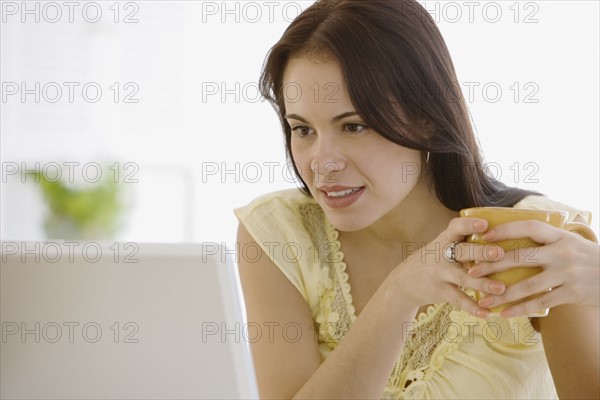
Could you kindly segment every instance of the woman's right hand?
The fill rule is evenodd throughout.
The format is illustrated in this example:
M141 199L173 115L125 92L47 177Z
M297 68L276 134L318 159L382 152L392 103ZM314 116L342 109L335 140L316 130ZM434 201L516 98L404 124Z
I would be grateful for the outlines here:
M466 236L476 233L486 232L488 223L485 219L459 217L451 220L446 230L442 231L434 240L406 258L388 277L393 280L392 284L401 290L395 293L402 293L402 301L407 302L416 308L424 305L448 302L480 318L486 318L489 314L489 310L481 307L464 292L460 288L470 288L474 290L494 294L502 294L506 289L505 283L485 277L475 278L470 276L467 272L473 262L486 261L499 261L504 255L503 249L495 245L483 245L464 242ZM447 258L445 252L455 241L455 261Z

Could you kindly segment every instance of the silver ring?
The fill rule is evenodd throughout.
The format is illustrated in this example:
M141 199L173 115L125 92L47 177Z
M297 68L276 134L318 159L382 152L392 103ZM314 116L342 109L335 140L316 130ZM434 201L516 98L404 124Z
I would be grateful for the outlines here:
M447 246L444 253L446 260L456 263L457 261L455 257L456 257L456 245L461 242L452 242L447 245Z

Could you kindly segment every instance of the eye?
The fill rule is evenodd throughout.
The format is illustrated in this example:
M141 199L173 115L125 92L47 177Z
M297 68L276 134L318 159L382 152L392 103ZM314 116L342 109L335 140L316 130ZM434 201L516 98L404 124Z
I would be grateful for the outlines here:
M356 134L357 133L361 133L369 128L368 127L368 126L364 124L356 123L349 123L344 125L344 130L348 131L347 132Z
M299 125L300 126L296 126L292 127L292 133L296 134L297 136L302 138L307 137L314 133L313 129L305 126Z

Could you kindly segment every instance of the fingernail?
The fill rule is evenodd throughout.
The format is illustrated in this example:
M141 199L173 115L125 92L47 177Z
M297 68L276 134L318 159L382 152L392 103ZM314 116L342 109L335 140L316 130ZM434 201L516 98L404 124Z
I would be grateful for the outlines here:
M487 249L487 253L488 257L492 260L494 260L498 257L500 252L498 247L494 246Z
M479 267L473 267L469 269L468 272L469 275L474 277L479 275L481 271L481 268Z
M495 293L500 294L504 291L504 286L502 283L496 282L492 282L490 285L490 290Z
M495 235L495 231L492 229L483 235L482 238L484 240L491 240Z
M490 313L486 310L478 309L476 312L477 316L481 318L488 318Z
M481 230L485 229L487 225L487 221L483 220L479 220L475 222L474 221L473 228L477 230Z
M488 307L493 303L493 299L490 297L485 297L478 302L479 306L487 308Z

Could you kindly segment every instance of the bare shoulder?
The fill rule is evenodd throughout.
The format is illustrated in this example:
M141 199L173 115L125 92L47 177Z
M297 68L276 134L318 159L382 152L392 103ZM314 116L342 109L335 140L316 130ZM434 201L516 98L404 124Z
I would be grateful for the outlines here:
M241 282L247 311L249 339L253 356L261 398L291 398L304 384L319 366L321 362L318 344L315 338L314 326L308 305L300 293L260 248L241 222L238 228L237 240L240 249L249 244L263 253L249 261L240 256L238 262Z

